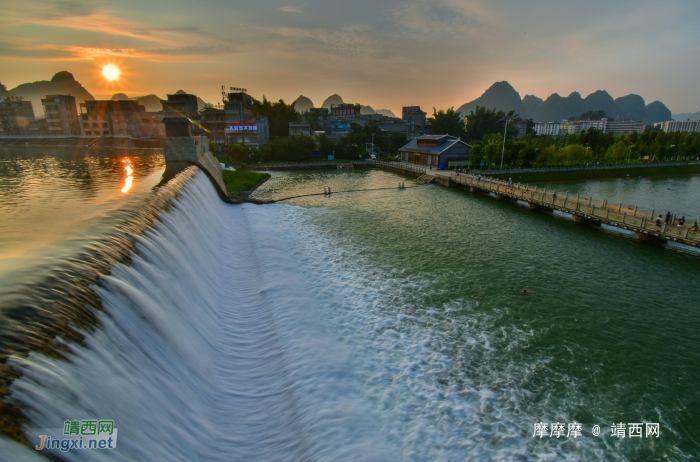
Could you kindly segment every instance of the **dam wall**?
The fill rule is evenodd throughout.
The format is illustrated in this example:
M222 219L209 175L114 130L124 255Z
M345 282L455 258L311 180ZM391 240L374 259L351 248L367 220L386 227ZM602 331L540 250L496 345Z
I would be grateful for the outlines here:
M219 162L209 150L209 142L206 135L192 135L192 122L185 118L166 118L162 120L166 127L166 137L163 143L166 166L166 176L176 173L191 165L196 165L205 172L211 181L221 199L228 203L229 200L222 174L222 169Z

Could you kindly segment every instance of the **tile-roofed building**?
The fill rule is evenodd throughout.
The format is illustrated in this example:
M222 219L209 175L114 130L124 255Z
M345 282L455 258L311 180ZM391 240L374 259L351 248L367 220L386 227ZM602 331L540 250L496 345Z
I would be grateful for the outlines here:
M399 150L402 162L439 168L441 166L449 167L450 161L454 164L458 162L462 165L466 164L470 161L471 146L460 139L456 137L448 135L424 135L412 140Z

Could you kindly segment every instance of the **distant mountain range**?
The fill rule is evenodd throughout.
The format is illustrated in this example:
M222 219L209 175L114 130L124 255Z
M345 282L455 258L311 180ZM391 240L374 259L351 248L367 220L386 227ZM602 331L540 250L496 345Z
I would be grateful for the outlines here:
M75 96L77 108L79 108L79 104L87 100L93 100L95 99L80 83L75 80L73 75L66 71L62 71L55 74L50 81L37 81L29 83L25 83L9 90L10 93L15 96L21 96L26 100L31 101L35 116L44 116L43 107L40 100L51 94L59 94Z
M575 92L564 98L555 92L545 100L533 95L527 95L521 99L519 94L506 80L495 83L478 98L457 108L463 116L467 116L477 106L484 106L490 109L496 108L506 112L513 110L523 118L531 118L536 122L558 121L578 116L589 111L604 110L608 118L629 118L642 121L648 124L672 119L671 111L659 100L646 105L642 96L632 94L614 99L604 90L599 90L582 99L581 93Z
M301 94L295 101L295 108L298 112L302 113L314 107L313 102L307 97ZM361 114L365 115L372 114L380 114L392 117L396 117L392 111L388 109L381 109L375 110L370 106L361 105ZM337 93L326 98L321 107L330 110L332 104L344 104L343 99Z
M698 113L685 113L673 114L673 119L677 121L694 120L700 120L700 112L696 112Z

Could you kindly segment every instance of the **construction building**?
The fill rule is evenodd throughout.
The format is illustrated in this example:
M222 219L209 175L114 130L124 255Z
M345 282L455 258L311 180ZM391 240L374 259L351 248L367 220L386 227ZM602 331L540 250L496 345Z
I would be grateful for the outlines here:
M49 136L78 136L82 134L75 97L68 95L48 95L41 100L45 115L46 127ZM40 126L37 130L41 130Z

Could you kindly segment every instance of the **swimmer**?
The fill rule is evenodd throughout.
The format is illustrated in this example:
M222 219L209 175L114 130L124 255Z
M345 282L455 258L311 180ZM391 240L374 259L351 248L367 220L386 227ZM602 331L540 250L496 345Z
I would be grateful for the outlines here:
M521 293L521 294L526 295L532 294L532 292L527 290L528 289L523 289Z

